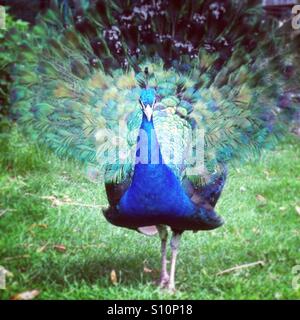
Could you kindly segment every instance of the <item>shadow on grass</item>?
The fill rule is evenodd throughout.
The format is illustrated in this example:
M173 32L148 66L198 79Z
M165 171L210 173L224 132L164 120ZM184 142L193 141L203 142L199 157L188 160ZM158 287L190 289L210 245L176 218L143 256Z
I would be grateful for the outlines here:
M43 266L38 268L39 271L32 276L31 281L37 284L43 283L45 284L49 282L58 285L64 286L68 283L76 283L84 281L87 284L92 285L96 283L101 285L103 287L111 287L112 284L111 275L112 270L115 270L117 277L117 282L127 285L137 285L144 281L149 282L153 282L159 278L159 270L151 270L151 272L145 273L143 269L143 262L145 259L141 252L130 256L104 256L106 257L97 256L80 259L78 256L76 260L70 261L66 264L60 263L54 260L43 261Z

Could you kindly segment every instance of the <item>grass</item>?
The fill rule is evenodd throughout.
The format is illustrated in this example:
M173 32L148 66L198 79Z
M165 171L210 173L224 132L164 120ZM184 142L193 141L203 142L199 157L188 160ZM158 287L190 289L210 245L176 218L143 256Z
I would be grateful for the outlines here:
M41 292L37 299L245 299L300 299L300 290L291 285L298 281L292 267L300 264L300 216L295 207L300 207L300 141L290 137L275 150L264 153L260 160L231 171L229 179L222 197L217 206L217 210L227 221L222 228L210 232L184 233L179 254L177 269L177 291L174 296L159 290L152 282L158 277L160 264L160 244L158 238L146 237L135 232L115 227L106 222L99 208L79 205L84 204L94 206L107 204L103 187L87 180L78 165L71 161L63 161L25 139L15 129L7 136L2 136L0 143L0 264L12 273L13 277L7 278L7 289L0 291L0 299L7 299L20 292L37 289ZM239 270L217 276L218 272L235 266L263 260L264 265ZM113 269L116 273L118 282L114 285L109 277ZM58 198L64 203L52 203ZM153 272L145 272L144 266Z

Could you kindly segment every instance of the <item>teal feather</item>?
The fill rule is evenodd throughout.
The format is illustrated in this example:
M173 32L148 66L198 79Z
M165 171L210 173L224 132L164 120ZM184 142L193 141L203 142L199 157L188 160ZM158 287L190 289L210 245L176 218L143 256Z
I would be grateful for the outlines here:
M147 44L147 37L136 29L123 30L126 26L125 9L132 9L134 1L113 1L105 3L100 11L99 2L86 6L82 14L89 25L84 29L68 11L68 28L64 27L63 13L56 5L42 17L38 25L34 27L32 40L25 40L14 75L15 82L11 98L15 113L28 132L37 132L40 140L45 142L61 156L71 156L99 169L103 173L106 181L122 182L132 175L134 164L133 154L141 120L139 100L143 88L154 88L157 95L157 105L154 115L154 123L163 154L168 154L172 149L177 159L182 159L183 163L170 165L180 180L187 176L187 169L194 160L183 157L187 149L186 136L189 131L196 128L204 130L204 159L208 177L219 168L221 163L243 161L256 154L265 146L269 146L282 131L282 119L276 103L279 96L290 83L300 81L296 75L287 81L282 74L283 60L288 56L295 60L295 47L299 47L299 36L291 43L286 43L282 33L273 23L264 25L260 22L262 9L248 1L248 5L241 6L237 1L228 1L227 16L221 16L223 28L207 19L202 21L199 12L213 20L212 12L202 1L195 3L189 0L181 8L164 7L167 13L163 18L155 13L150 23L153 33L160 36L161 45L152 40ZM124 123L128 132L119 142L106 141L101 133L104 129L110 134L118 133L120 123ZM180 20L191 19L190 23L204 32L201 38L189 31L180 27ZM112 165L105 164L105 152L112 153L116 163ZM180 41L168 47L168 34L175 34ZM196 184L202 184L205 174L199 174L198 178L191 177ZM272 129L268 128L269 122L262 119L266 115L272 115ZM254 39L260 43L251 50L247 47ZM140 23L143 15L136 13L136 21ZM125 157L121 162L118 153ZM113 148L117 148L118 152L114 155ZM140 53L132 54L138 48ZM189 53L189 45L193 47ZM181 44L185 41L186 48Z

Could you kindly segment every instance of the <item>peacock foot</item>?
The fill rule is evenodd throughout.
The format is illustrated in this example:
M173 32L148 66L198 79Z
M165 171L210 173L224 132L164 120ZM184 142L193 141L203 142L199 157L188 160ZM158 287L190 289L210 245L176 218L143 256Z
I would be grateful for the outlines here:
M169 282L166 288L169 294L175 294L176 291L175 284L173 284L170 282Z
M162 275L159 281L158 282L160 288L167 288L169 285L169 275L167 274L163 276Z
M170 278L168 273L161 275L159 279L155 280L154 283L155 285L162 289L166 289L167 288L169 284L169 280Z

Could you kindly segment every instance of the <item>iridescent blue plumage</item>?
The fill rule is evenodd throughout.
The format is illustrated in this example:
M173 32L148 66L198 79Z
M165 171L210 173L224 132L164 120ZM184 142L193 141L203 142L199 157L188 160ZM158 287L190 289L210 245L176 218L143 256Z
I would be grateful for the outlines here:
M223 222L215 213L212 206L205 206L205 201L211 196L204 197L200 207L198 203L193 203L185 191L181 182L169 166L164 162L159 143L156 134L153 122L153 118L149 121L144 112L137 143L136 162L131 184L120 200L114 213L110 212L107 216L110 222L132 228L138 228L144 226L159 224L164 224L169 225L172 229L181 231L186 230L204 230L213 229L220 226ZM146 105L155 103L155 89L143 89L141 93L140 101ZM220 194L224 184L220 185L211 185L210 192Z

